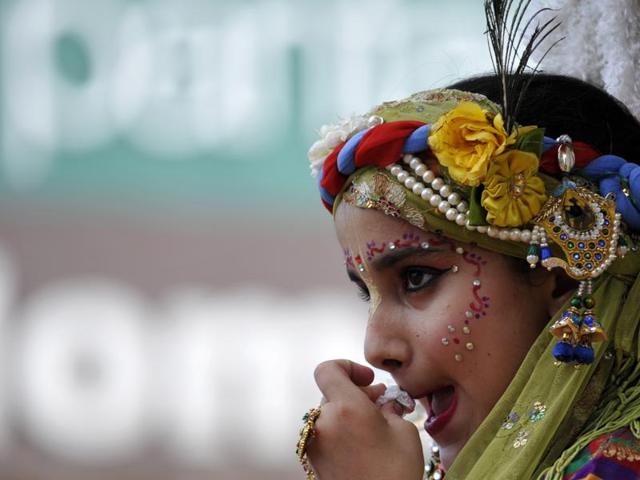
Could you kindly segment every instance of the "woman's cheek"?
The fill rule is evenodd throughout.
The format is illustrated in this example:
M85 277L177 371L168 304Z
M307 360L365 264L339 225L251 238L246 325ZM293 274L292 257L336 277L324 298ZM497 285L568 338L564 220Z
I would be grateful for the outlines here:
M490 305L490 298L483 289L483 271L487 263L481 256L474 252L457 247L456 252L460 254L460 264L453 265L451 271L453 275L460 275L461 282L459 292L460 303L455 301L454 305L462 305L454 307L447 318L447 324L442 326L440 343L442 347L447 349L453 360L457 362L462 362L476 354L482 349L482 345L477 345L475 338L482 337L481 330L487 322L485 318L489 315ZM461 275L459 271L470 273Z

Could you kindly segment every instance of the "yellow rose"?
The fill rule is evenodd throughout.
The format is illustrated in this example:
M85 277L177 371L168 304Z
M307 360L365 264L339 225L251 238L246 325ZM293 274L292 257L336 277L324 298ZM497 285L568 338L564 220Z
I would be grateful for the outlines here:
M487 211L487 223L502 227L519 227L529 222L539 211L546 200L545 186L541 178L536 175L539 163L536 154L517 150L511 150L493 159L487 173L487 178L481 198L481 204Z
M458 183L469 186L477 186L485 179L489 163L493 157L502 153L507 146L515 143L516 133L508 135L504 128L504 123L501 114L495 115L488 111L483 109L476 103L463 101L459 103L454 109L441 117L432 127L428 141L431 149L440 164L447 167L451 178Z

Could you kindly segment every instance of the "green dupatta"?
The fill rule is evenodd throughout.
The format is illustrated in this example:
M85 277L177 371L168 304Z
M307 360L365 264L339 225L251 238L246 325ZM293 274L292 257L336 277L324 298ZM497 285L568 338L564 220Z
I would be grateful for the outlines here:
M508 388L460 453L446 475L447 480L517 480L535 478L549 480L558 480L575 455L597 436L628 426L635 435L640 438L640 372L638 334L640 319L640 254L631 251L623 260L618 260L595 282L593 295L596 301L596 312L610 339L594 346L596 359L591 365L576 368L570 365L555 366L551 351L556 340L545 329L536 340ZM403 187L385 170L370 167L355 171L335 203L334 210L345 197L353 204L362 208L377 208L376 199L393 191L401 218L427 231L437 232L460 242L473 242L482 247L503 254L524 258L526 253L524 244L498 240L458 226L434 213L433 207ZM549 326L562 314L563 308L550 321Z

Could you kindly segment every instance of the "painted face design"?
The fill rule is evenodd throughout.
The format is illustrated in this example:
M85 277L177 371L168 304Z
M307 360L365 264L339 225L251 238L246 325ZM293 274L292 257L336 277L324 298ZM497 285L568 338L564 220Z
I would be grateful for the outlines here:
M392 241L386 241L378 242L371 240L366 242L366 248L364 256L368 262L372 262L375 258L386 251L397 251L409 248L419 248L426 250L430 248L429 242L420 238L420 236L411 231ZM364 298L369 301L369 315L374 314L383 299L375 283L368 281L367 269L362 254L352 254L348 249L344 249L344 255L345 259L344 263L349 268L355 269L359 272L362 279L367 285L368 295Z
M487 264L487 260L483 260L481 256L447 239L437 240L436 244L448 246L450 250L462 256L462 260L474 268L473 277L471 284L471 300L469 303L469 309L465 311L464 317L461 321L463 326L451 324L447 325L447 334L442 337L441 342L443 346L460 346L460 348L454 348L454 358L457 362L461 362L464 358L464 353L470 353L475 349L475 345L470 336L472 332L472 322L478 320L487 315L490 304L489 297L480 293L482 286L482 267ZM452 271L459 272L459 266L453 265ZM471 248L475 247L471 244Z
M472 299L469 303L469 308L465 313L465 318L461 319L463 326L451 324L447 326L447 334L443 336L441 342L443 346L461 346L453 350L453 358L459 362L463 360L464 349L468 354L476 348L470 336L472 331L471 322L487 315L487 310L489 306L489 297L480 295L481 285L482 266L487 263L481 256L446 238L438 235L432 235L428 239L412 232L406 232L400 238L390 241L379 242L372 240L366 242L366 250L364 255L368 263L386 251L398 251L404 249L418 247L425 250L435 247L443 248L461 255L463 261L474 268L471 295ZM370 305L369 314L375 313L382 300L380 292L374 283L366 281L367 277L367 268L362 254L353 255L347 248L344 252L346 266L358 270L365 281L369 291L368 300ZM450 269L453 274L460 271L459 265L453 264ZM461 339L460 334L465 335Z
M507 257L472 245L453 242L447 238L426 232L376 210L359 208L343 203L335 213L336 232L345 254L349 278L368 297L375 298L367 321L364 354L371 366L388 371L400 387L421 403L430 415L425 427L441 448L443 462L448 465L496 403L511 381L532 343L547 323L549 316L549 285L529 282Z

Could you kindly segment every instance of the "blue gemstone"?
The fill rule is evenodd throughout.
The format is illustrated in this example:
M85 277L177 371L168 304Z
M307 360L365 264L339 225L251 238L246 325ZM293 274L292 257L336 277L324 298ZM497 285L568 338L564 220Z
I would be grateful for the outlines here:
M602 254L600 253L596 253L595 256L596 260L601 260L602 258Z
M604 247L605 245L605 241L603 240L599 240L598 243L599 246Z
M593 266L591 263L587 263L586 266L587 269L590 270L594 267Z
M549 247L546 246L541 248L541 260L543 260L547 259L551 257L551 252L549 248Z
M586 315L584 318L584 322L585 322L587 326L592 327L593 325L594 319L592 315Z
M575 260L579 260L580 259L580 255L579 253L575 253L572 255Z
M579 242L578 245L578 246L580 249L584 249L585 248L585 244L583 242Z
M567 239L567 235L563 233L563 234L560 235L560 239L564 241L565 240Z
M603 224L605 225L609 225L610 221L609 223L609 220L604 220Z

